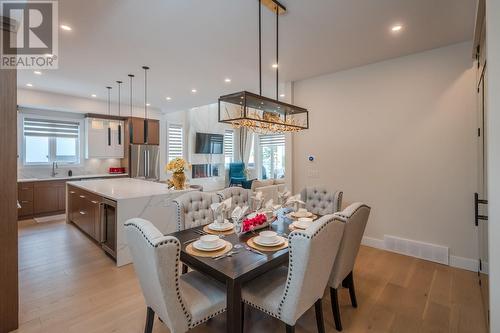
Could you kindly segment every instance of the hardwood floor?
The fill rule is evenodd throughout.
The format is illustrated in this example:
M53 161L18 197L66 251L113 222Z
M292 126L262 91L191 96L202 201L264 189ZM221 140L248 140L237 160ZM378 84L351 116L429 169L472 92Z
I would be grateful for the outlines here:
M93 243L72 225L67 225L63 221L39 223L30 220L20 222L19 235L20 327L16 332L143 332L146 312L144 301L132 265L119 268ZM362 247L356 264L355 277L359 307L354 310L350 305L347 289L339 291L344 332L472 332L477 333L486 332L477 277L474 273L367 247ZM245 314L245 332L285 332L284 324L248 307ZM310 309L298 322L296 332L309 333L316 332L314 309ZM194 329L193 333L225 332L224 315ZM327 332L335 332L329 297L325 296L323 308ZM166 333L170 331L156 318L154 325L154 333Z

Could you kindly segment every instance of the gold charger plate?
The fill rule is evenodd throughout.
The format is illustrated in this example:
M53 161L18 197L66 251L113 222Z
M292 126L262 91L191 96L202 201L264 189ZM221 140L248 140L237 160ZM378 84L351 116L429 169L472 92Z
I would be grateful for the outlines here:
M209 228L207 224L206 226L203 227L203 231L205 231L207 233L215 235L230 235L234 233L234 228L226 231L216 231Z
M285 215L290 219L298 221L299 217L296 217L291 214L293 213L289 213ZM306 218L312 218L314 222L315 221L318 219L318 216L314 214L313 215Z
M193 247L193 242L188 245L187 244L185 251L189 254L195 256L209 258L213 258L224 254L230 251L233 247L233 246L230 242L223 240L226 244L227 245L223 248L219 250L213 251L204 251L198 250Z
M262 251L270 252L277 251L288 248L288 241L286 238L285 241L282 245L271 247L261 246L255 243L253 240L256 236L247 240L247 245L257 250Z

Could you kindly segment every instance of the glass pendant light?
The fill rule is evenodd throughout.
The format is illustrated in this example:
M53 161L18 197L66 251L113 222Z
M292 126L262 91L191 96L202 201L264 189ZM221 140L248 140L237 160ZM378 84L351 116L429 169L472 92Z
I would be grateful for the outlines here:
M144 71L144 80L145 78L144 85L145 90L144 94L145 98L144 103L145 116L144 123L144 140L145 144L148 144L148 118L147 109L148 105L147 98L147 72L150 68L147 66L143 66L142 68Z
M118 85L118 116L122 117L121 116L121 84L124 82L120 81L116 81ZM122 144L121 140L121 136L122 130L121 123L122 122L118 121L118 145L120 145Z
M112 115L111 114L110 112L111 106L110 108L111 91L112 87L108 87L110 86L106 87L108 90L108 116ZM111 123L108 119L108 146L111 146Z

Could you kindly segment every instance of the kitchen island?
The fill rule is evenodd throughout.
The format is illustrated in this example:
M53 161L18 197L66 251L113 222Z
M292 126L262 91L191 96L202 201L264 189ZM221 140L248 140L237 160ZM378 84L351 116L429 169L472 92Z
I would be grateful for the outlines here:
M66 192L67 190L66 218L67 222L75 224L78 228L99 244L107 254L116 259L117 266L126 265L132 261L127 245L124 232L124 225L127 220L138 217L151 221L162 233L167 234L176 231L175 209L172 205L172 200L185 193L193 190L171 190L167 188L166 184L128 178L117 179L89 180L67 182Z

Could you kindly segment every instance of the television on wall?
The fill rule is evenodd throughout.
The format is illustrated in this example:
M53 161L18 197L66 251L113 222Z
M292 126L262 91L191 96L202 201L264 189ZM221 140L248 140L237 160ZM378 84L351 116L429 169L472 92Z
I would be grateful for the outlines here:
M224 136L221 134L197 133L196 134L196 138L195 153L200 154L223 154L223 148Z

